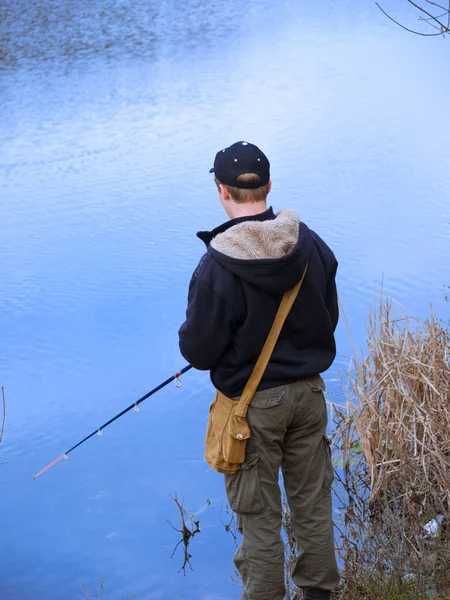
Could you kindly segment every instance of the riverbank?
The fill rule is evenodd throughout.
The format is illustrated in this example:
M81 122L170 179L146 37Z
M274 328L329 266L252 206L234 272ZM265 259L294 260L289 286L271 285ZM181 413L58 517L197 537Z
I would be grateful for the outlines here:
M334 406L336 427L333 445L340 465L336 470L336 491L340 544L339 553L343 566L343 583L341 592L335 597L347 600L422 600L426 598L448 598L450 593L450 335L448 324L438 320L432 313L423 321L393 312L392 302L380 299L369 318L367 329L367 352L359 358L355 352L352 370L342 379L347 398L346 407Z

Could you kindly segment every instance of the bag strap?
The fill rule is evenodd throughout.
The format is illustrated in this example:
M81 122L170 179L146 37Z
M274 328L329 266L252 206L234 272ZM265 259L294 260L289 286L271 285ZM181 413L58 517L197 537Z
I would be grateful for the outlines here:
M236 408L235 414L242 417L246 416L248 407L258 387L272 354L282 328L303 283L308 267L308 263L304 270L301 280L290 290L284 294L272 326L256 364L246 385Z

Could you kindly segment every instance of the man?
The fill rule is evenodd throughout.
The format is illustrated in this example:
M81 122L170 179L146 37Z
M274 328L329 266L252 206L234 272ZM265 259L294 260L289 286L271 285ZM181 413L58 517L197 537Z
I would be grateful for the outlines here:
M306 600L327 600L339 581L335 557L331 499L333 471L329 446L326 438L327 410L323 393L325 386L320 374L330 367L335 357L334 331L339 318L335 280L337 263L333 253L318 235L301 222L293 210L285 209L276 215L265 203L271 186L269 161L259 148L247 142L238 142L216 154L213 170L220 200L230 220L212 231L196 234L208 247L190 282L186 320L179 332L181 353L196 369L210 370L214 386L230 398L239 399L265 342L284 293L294 287L308 265L303 285L285 323L259 387L249 407L247 419L252 434L247 444L245 461L235 475L225 475L227 496L231 507L237 514L242 543L234 558L245 587L242 600L283 600L285 594L284 575L284 547L281 535L281 496L278 480L281 467L299 554L292 576L296 585L303 589Z

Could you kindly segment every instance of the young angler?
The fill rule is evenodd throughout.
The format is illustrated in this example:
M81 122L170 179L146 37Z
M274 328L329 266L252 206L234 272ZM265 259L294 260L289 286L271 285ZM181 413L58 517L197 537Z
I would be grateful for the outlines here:
M238 400L260 354L284 293L296 286L308 264L304 282L283 327L268 365L246 415L251 434L247 443L245 460L235 475L224 475L229 505L236 514L242 542L234 558L244 584L243 600L283 600L285 594L284 575L284 547L281 535L281 496L278 480L281 467L299 553L291 578L299 588L303 588L306 600L327 600L339 581L335 555L331 495L333 471L329 446L326 438L327 412L323 391L326 387L320 374L329 368L336 356L334 332L339 318L335 279L337 263L333 253L320 237L301 222L293 210L285 209L276 214L265 203L271 188L269 161L259 148L247 142L238 142L216 154L213 170L221 204L230 220L211 231L196 234L208 247L190 282L186 319L179 332L181 353L196 369L209 370L214 386L225 395Z

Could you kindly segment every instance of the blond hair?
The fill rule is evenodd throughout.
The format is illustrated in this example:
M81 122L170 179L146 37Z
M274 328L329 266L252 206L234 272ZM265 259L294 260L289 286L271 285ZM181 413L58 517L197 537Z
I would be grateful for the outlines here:
M244 203L251 203L265 201L269 192L269 184L254 188L245 189L227 185L222 183L215 176L215 183L219 189L219 185L224 185L230 195L235 202L239 204ZM240 175L236 179L237 182L258 182L260 178L256 173L245 173Z

